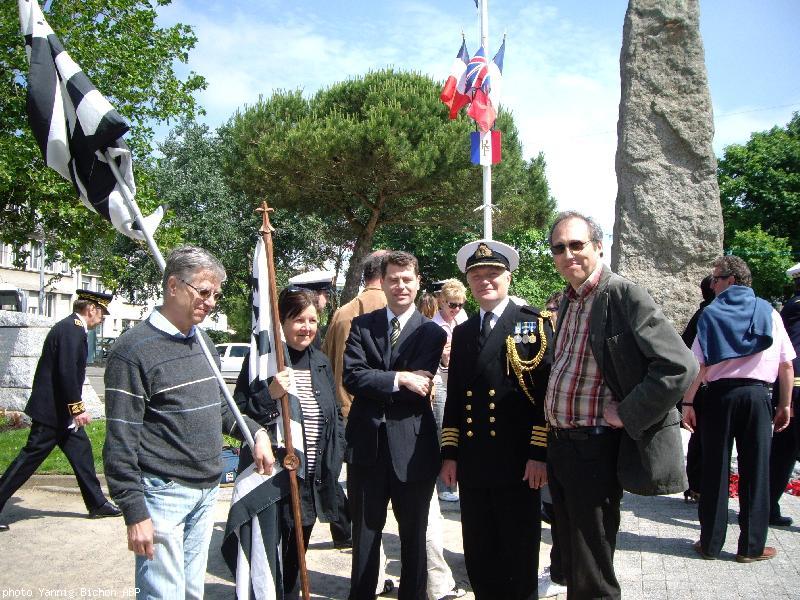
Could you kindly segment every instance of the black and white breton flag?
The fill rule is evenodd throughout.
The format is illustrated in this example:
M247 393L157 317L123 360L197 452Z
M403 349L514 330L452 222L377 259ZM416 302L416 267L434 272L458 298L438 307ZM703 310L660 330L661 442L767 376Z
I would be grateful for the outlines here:
M21 29L24 36L29 63L27 109L30 126L47 165L72 182L80 198L85 205L111 222L120 233L135 239L145 239L125 205L120 184L115 177L103 152L108 152L118 167L131 198L135 195L131 153L121 137L130 129L121 116L93 85L87 76L71 58L43 16L37 0L18 0ZM146 228L153 233L163 217L163 206L144 219Z
M236 578L236 596L238 600L271 600L283 597L282 586L280 508L279 500L290 496L288 472L278 465L285 456L285 433L281 411L282 407L279 403L273 412L275 416L270 427L271 437L278 440L275 466L271 476L259 475L252 464L237 477L221 550L226 562ZM252 305L252 330L249 363L250 395L266 403L270 402L266 381L277 373L276 346L273 333L266 254L263 241L260 237L255 250L252 275L253 300ZM293 448L300 461L297 477L304 478L305 459L300 407L293 378L288 395L291 413L290 425ZM285 352L282 340L278 347Z

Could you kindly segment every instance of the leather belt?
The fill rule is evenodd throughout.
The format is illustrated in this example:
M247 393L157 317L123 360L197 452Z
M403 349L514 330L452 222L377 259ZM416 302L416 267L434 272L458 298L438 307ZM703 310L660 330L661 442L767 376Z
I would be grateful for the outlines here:
M605 426L596 426L590 427L563 428L552 428L549 430L555 439L578 440L585 440L592 436L605 434L613 431L613 428Z

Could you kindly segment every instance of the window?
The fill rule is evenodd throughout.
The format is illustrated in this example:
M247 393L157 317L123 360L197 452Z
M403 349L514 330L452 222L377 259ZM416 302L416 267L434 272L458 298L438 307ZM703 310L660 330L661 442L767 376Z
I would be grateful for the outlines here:
M249 346L242 346L239 345L230 347L230 352L229 357L244 357L249 351Z
M92 279L88 277L82 277L81 282L81 289L90 290L92 290Z
M0 244L0 265L7 266L11 266L13 259L13 254L11 246L4 244Z

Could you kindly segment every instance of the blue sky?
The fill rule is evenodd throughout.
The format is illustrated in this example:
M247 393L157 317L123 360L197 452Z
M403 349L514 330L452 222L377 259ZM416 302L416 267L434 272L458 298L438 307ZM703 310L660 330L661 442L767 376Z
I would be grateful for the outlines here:
M402 1L303 0L296 2L269 0L176 0L159 11L164 26L178 21L192 25L200 41L190 55L189 68L207 77L209 87L197 98L208 114L202 119L214 128L227 120L239 108L277 89L302 89L308 94L340 80L386 66L421 71L444 81L464 30L471 53L479 47L478 17L472 0ZM514 113L527 157L544 152L551 191L562 209L579 209L596 216L609 234L613 223L616 182L614 167L619 97L619 55L627 0L490 0L489 56L494 54L504 32L508 36L504 67L503 104ZM701 2L701 27L715 118L715 151L719 157L725 145L745 142L752 132L788 123L793 111L800 111L800 51L797 32L800 21L799 0L705 0Z

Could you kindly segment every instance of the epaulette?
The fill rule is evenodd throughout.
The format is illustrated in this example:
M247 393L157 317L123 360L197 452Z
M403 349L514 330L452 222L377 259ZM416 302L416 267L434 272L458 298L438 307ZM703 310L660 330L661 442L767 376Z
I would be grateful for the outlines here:
M75 318L74 321L74 325L81 327L83 327L83 324L81 320L77 318Z

